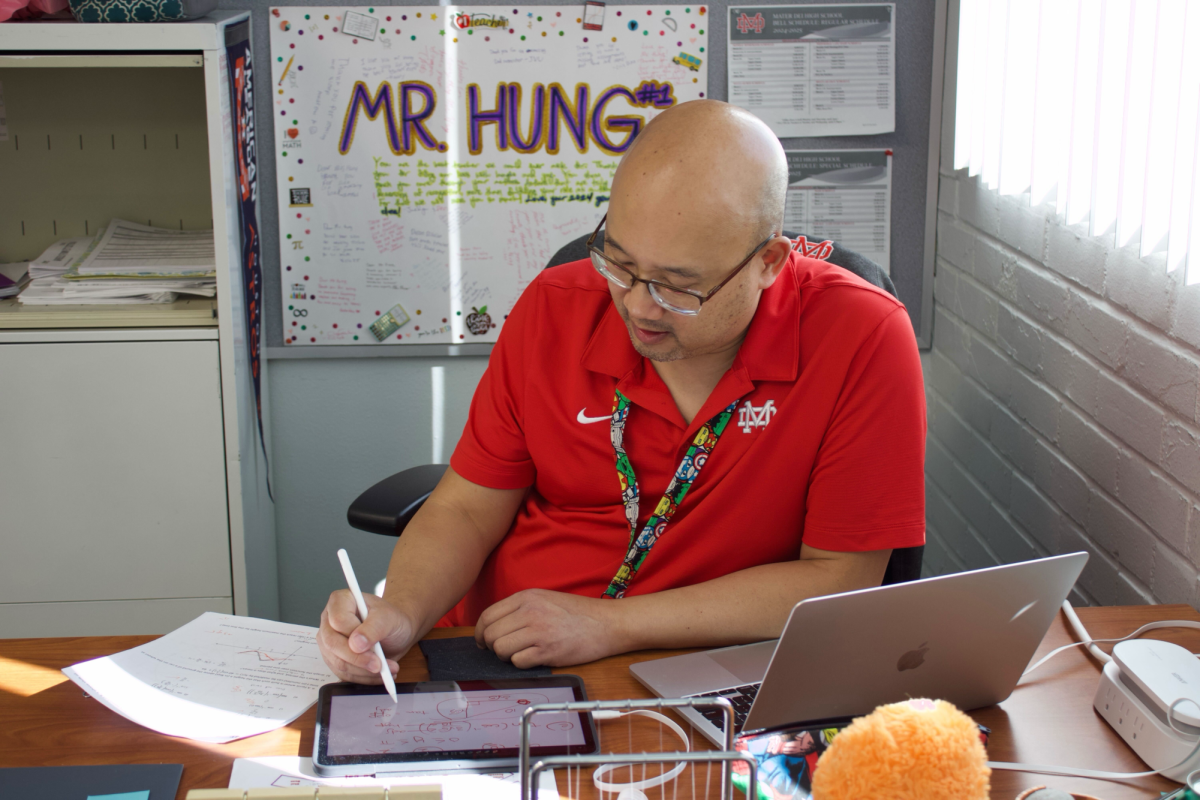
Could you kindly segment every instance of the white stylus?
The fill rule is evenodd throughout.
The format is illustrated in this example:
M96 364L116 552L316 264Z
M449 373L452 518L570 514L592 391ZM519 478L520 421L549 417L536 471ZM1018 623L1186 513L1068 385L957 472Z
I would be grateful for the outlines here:
M367 618L368 610L346 550L340 548L337 554L348 586L355 600L360 618L365 622ZM386 689L394 704L398 701L395 684L393 679L380 643L376 642L374 646L374 652L380 662L381 668L380 674Z

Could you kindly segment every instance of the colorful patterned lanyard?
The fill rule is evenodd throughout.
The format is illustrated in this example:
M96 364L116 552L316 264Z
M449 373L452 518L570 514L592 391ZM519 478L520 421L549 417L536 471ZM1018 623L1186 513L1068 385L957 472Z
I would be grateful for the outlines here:
M630 540L627 552L621 566L601 597L619 599L623 596L644 562L654 544L661 538L673 516L710 456L741 398L736 399L699 429L655 510L639 534L637 530L640 491L632 465L625 451L623 438L631 402L618 390L614 398L614 408L611 421L611 436L626 515L630 528Z

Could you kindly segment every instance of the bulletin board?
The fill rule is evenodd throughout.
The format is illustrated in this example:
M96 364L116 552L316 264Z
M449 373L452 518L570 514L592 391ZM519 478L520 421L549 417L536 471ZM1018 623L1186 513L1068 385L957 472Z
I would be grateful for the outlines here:
M887 134L782 139L785 150L827 150L884 149L893 151L889 274L910 314L919 343L926 348L932 335L932 281L937 188L937 162L941 128L942 82L944 76L946 0L907 0L897 8L895 32L896 50L895 131ZM267 212L262 218L266 293L266 353L268 358L316 358L403 355L423 350L416 347L284 347L284 330L291 327L285 285L295 270L287 271L278 217ZM729 2L707 3L707 74L709 98L727 101L726 48ZM222 6L250 9L254 18L254 52L260 63L277 63L269 30L283 21L273 15L269 0L218 0ZM277 88L263 80L258 87L259 145L270 153L278 149L275 99ZM289 196L276 190L283 182L276 173L276 158L260 157L262 207L288 206ZM542 5L524 7L522 13L541 12L582 15L584 4L573 0L550 0ZM425 2L374 7L376 11L394 15L418 11ZM611 1L606 5L605 32L618 21L615 12L637 7ZM452 348L444 353L487 353L487 344L475 349ZM556 247L571 239L552 230L548 234ZM829 0L785 0L780 4L824 3ZM303 8L309 15L319 5Z
M560 246L595 229L606 209L613 171L641 128L656 115L678 103L707 96L707 7L699 5L596 6L587 20L579 8L447 6L385 7L275 7L270 29L284 346L494 343L516 299Z

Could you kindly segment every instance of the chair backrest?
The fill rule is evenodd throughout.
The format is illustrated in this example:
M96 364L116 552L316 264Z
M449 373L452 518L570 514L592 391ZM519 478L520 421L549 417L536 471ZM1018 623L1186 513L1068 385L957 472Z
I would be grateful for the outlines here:
M897 296L894 284L884 270L872 260L834 242L832 251L826 260L849 271L869 283L886 291L893 296ZM894 549L890 557L882 583L886 585L912 581L920 578L924 545ZM588 236L584 235L570 242L558 250L547 264L547 268L588 258L586 243ZM800 234L784 230L783 234L794 241ZM597 238L597 245L603 246L603 230Z

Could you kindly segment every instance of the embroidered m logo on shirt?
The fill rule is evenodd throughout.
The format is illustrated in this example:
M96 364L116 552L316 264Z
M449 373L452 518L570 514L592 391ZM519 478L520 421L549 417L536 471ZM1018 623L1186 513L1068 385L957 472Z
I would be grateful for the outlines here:
M773 400L769 400L761 406L755 407L748 400L739 408L737 425L742 429L744 433L749 433L752 429L765 428L777 411Z
M809 243L806 236L801 235L796 238L795 243L795 247L803 256L820 260L827 260L833 251L834 247L832 240L827 240L817 243Z

